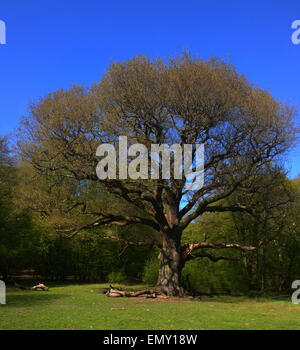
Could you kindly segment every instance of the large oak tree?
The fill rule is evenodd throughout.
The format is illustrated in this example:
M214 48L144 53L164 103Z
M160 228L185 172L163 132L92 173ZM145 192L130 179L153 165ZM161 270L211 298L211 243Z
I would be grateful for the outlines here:
M107 205L88 205L84 203L74 203L74 208L82 204L82 212L90 219L82 225L63 229L72 236L81 229L107 224L127 225L134 224L147 225L159 233L156 243L161 249L159 254L160 268L158 284L165 295L178 295L181 291L181 271L186 260L206 256L215 261L224 257L205 252L204 248L221 249L229 248L244 251L253 249L236 243L202 242L181 245L182 230L204 213L209 212L248 210L238 203L226 205L226 199L237 191L242 191L244 184L255 177L261 168L273 161L290 147L295 133L293 122L294 109L272 98L269 93L250 84L244 76L238 74L235 67L219 59L201 60L185 54L167 61L140 56L125 62L112 64L100 82L87 89L76 87L51 93L32 105L29 117L24 119L20 143L24 157L39 171L45 174L73 178L81 184L96 182L98 187L100 182L95 171L97 163L96 148L103 142L117 145L118 136L127 135L130 143L140 142L148 147L152 144L205 144L205 166L204 187L195 191L185 191L186 179L134 180L102 180L101 187L120 202L120 206L110 206L108 199ZM141 230L139 244L143 241L143 234Z

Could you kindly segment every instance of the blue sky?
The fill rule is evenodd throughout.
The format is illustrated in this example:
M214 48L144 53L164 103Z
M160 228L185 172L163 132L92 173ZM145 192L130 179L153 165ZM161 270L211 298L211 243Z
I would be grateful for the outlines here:
M291 38L292 32L291 25L294 20L300 19L300 0L254 0L250 1L232 0L222 0L208 1L201 0L169 1L138 1L54 0L50 1L34 0L10 0L0 4L0 20L6 21L7 31L7 45L0 45L0 134L11 134L17 126L21 116L26 115L28 103L42 96L48 92L63 87L67 88L76 83L87 85L100 79L110 61L127 59L137 54L166 57L188 50L193 54L207 58L213 55L228 59L254 83L272 92L273 96L300 109L300 45L293 45ZM300 173L300 146L297 146L289 155L286 163L292 178Z

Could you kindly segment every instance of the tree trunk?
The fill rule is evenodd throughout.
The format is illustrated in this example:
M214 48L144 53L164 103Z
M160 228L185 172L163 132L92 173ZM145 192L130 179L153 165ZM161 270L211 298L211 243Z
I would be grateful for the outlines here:
M158 257L159 261L159 275L157 285L163 295L174 296L178 296L182 294L181 281L181 274L182 266L180 246L180 236L177 234L167 234L163 233L163 245Z

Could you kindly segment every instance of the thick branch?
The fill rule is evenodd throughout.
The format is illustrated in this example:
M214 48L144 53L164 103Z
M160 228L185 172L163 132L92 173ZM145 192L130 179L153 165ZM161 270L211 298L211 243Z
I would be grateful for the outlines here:
M252 213L252 210L246 207L247 206L237 205L232 205L230 206L209 206L205 208L204 212L224 212L228 211L233 212L245 212Z
M192 259L196 257L201 257L201 254L207 254L209 253L196 252L194 253L195 250L200 249L233 249L238 250L244 252L252 251L256 250L256 247L248 246L243 246L239 244L234 243L232 244L216 243L204 242L200 242L202 243L186 244L182 247L182 255L183 261L187 261Z
M182 229L185 229L189 224L191 222L197 218L199 216L205 212L208 207L211 208L209 205L219 201L228 197L237 189L241 182L242 181L239 181L236 183L227 191L223 193L220 193L212 197L203 200L193 212L182 219L180 225Z
M123 243L123 246L119 252L119 256L120 256L125 252L128 247L133 246L148 246L150 250L151 249L155 246L158 247L160 247L160 243L156 242L153 240L148 242L144 241L130 241L124 238L124 237L109 235L105 235L105 237L104 238L116 241Z
M154 220L138 217L125 216L117 215L101 215L96 219L92 222L82 226L78 228L65 230L56 230L59 232L68 232L68 234L64 236L66 237L64 238L72 238L80 232L80 231L94 228L100 226L111 224L117 225L120 226L124 226L132 224L142 224L147 225L155 229L156 230L160 229L159 228L158 224L153 221Z
M237 258L233 258L224 256L215 256L209 253L205 252L197 252L195 253L190 255L186 258L185 262L189 260L191 260L197 258L203 258L205 257L210 259L211 261L216 262L220 260L237 261L239 261L242 257Z

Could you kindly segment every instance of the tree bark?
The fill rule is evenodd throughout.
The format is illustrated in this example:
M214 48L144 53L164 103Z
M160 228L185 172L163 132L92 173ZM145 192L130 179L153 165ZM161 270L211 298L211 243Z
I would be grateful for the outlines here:
M160 288L161 294L169 296L178 296L182 294L181 281L181 271L183 266L182 264L180 244L180 235L174 231L169 233L163 233L163 241L162 248L160 252L158 257L159 261L159 273L157 285Z

